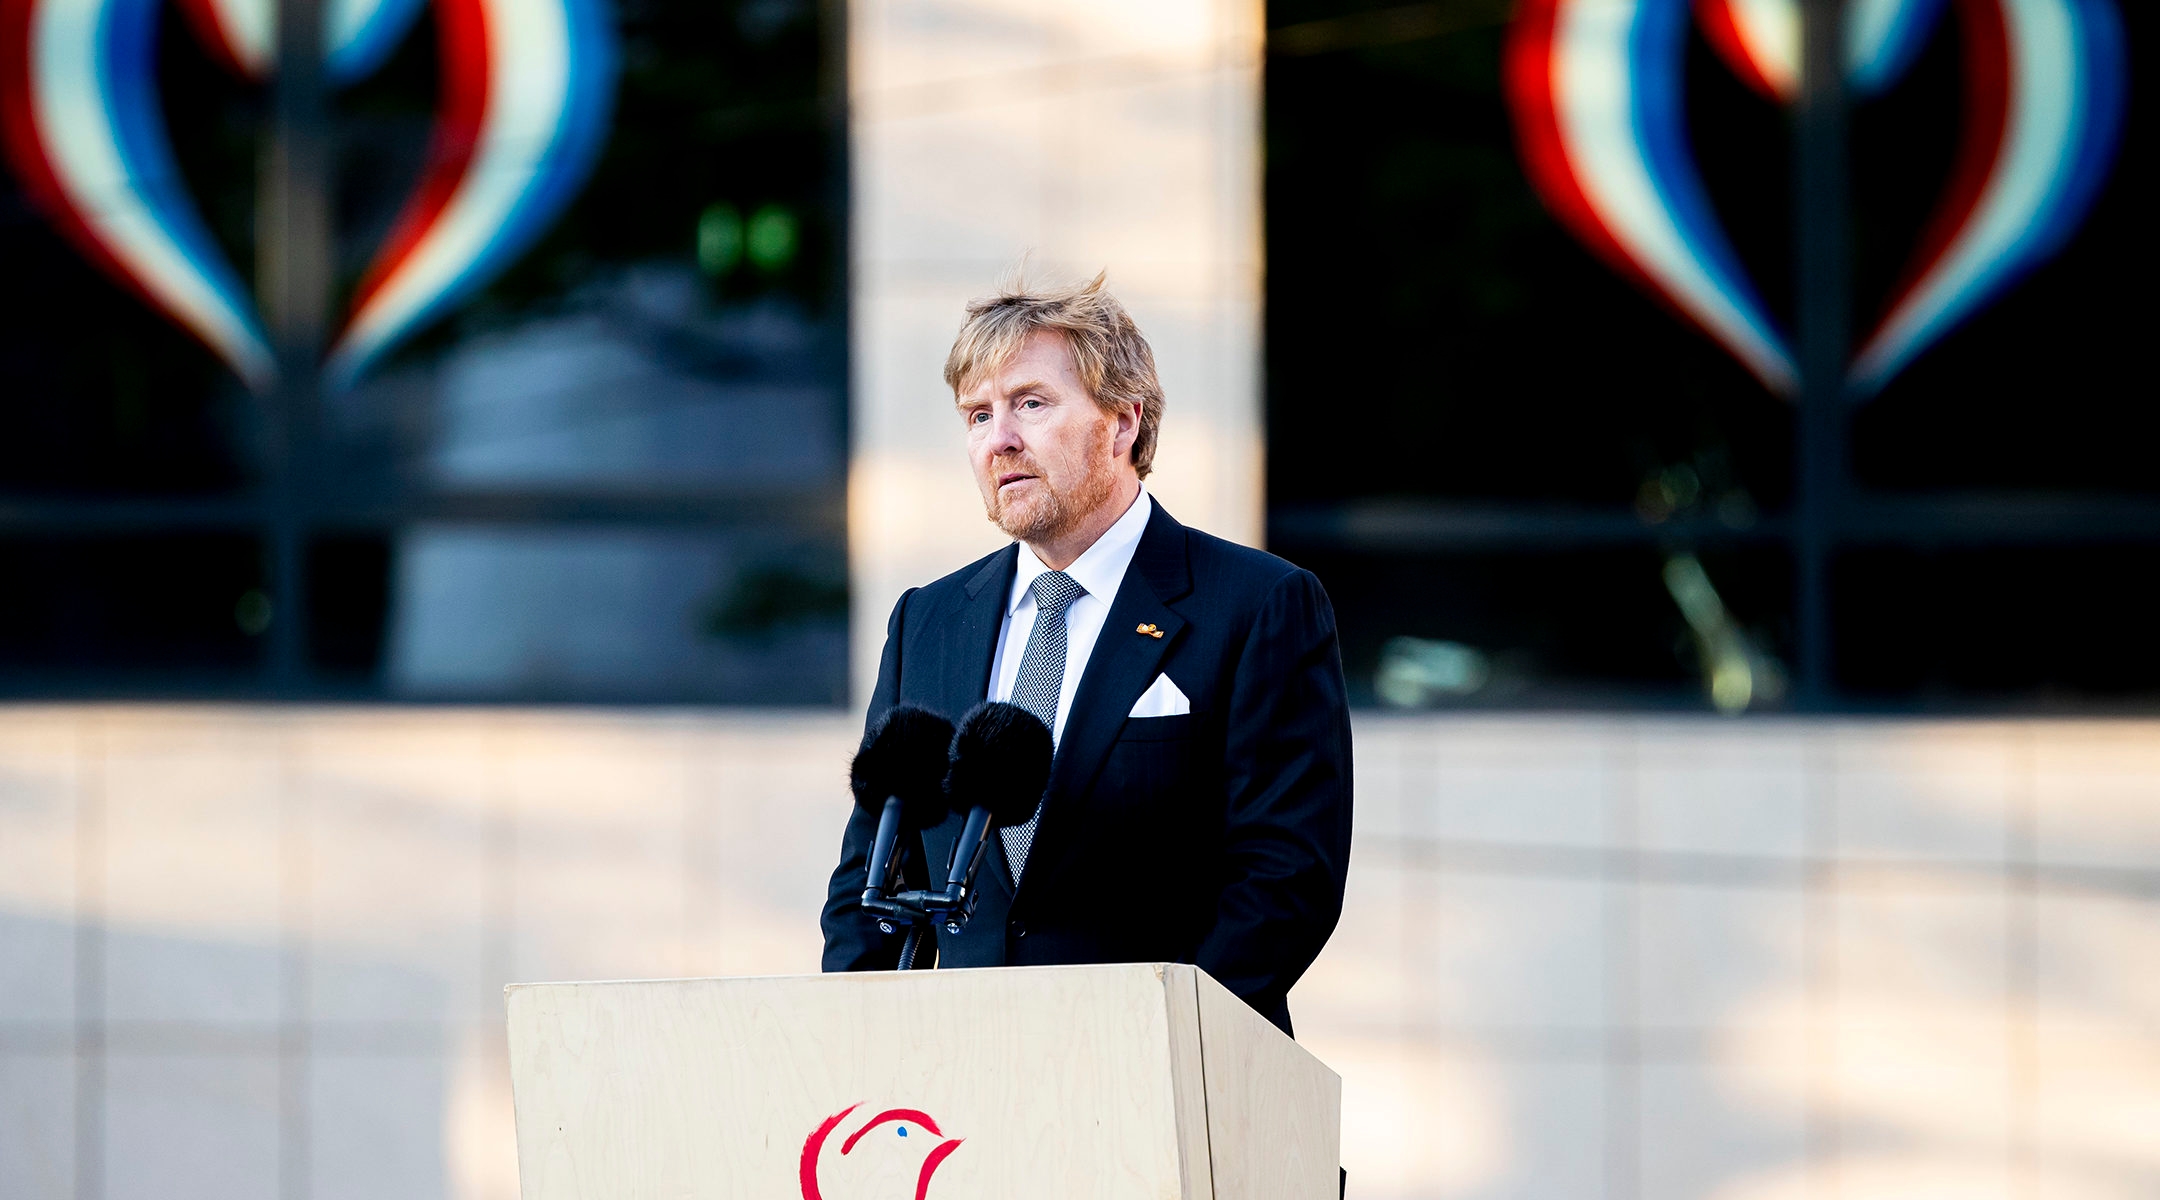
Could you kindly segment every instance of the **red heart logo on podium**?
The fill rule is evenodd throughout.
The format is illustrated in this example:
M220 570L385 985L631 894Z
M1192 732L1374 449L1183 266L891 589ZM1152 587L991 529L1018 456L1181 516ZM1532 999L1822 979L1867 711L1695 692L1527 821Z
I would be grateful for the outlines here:
M1690 12L1717 53L1751 86L1783 104L1798 98L1801 0L1601 0L1524 0L1509 38L1505 81L1527 172L1548 207L1581 242L1726 348L1776 394L1792 395L1799 381L1793 351L1770 317L1719 226L1686 143L1681 79ZM2087 212L2111 166L2126 103L2127 56L2120 18L2111 0L1953 0L1964 49L1964 131L1952 179L1883 314L1851 362L1847 383L1858 397L1873 394L1939 339L2061 248ZM1880 92L1903 76L1952 0L1849 0L1844 77L1860 97Z
M587 177L605 139L618 65L606 0L429 0L437 20L442 100L423 177L366 274L324 365L329 386L346 387L396 343L491 280L551 224ZM8 158L30 197L80 251L203 342L255 390L271 387L277 368L256 309L180 183L154 86L160 0L0 0L0 126ZM381 64L416 19L424 0L325 0L324 67L333 86L363 77ZM262 82L275 73L276 0L179 0L182 14L212 55L246 80Z
M879 1128L892 1126L899 1138L908 1138L911 1127L931 1135L921 1141L928 1148L916 1177L914 1200L926 1200L930 1183L936 1171L962 1143L963 1139L946 1138L930 1115L916 1109L896 1108L881 1111L868 1119L843 1141L839 1153L844 1156L853 1153L866 1135ZM819 1163L828 1139L860 1106L858 1102L828 1117L806 1138L799 1164L799 1184L803 1200L825 1200L819 1180Z

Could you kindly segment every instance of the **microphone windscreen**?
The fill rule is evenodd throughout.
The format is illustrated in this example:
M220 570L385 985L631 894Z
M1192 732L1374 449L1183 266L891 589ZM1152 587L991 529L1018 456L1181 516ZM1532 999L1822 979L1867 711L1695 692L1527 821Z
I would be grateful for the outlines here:
M899 797L903 805L903 822L912 829L926 828L943 820L947 807L943 785L954 728L948 719L915 705L899 705L888 711L868 733L850 767L850 784L857 804L873 815L880 813L887 797Z
M985 702L967 713L953 739L946 788L953 810L964 813L978 804L990 810L992 826L1000 827L1023 823L1036 811L1049 779L1054 750L1050 731L1034 713L1007 702Z

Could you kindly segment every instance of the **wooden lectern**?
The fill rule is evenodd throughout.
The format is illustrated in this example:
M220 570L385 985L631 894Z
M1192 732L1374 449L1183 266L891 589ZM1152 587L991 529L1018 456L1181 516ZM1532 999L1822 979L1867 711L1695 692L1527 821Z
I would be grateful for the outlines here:
M1338 1193L1340 1082L1334 1073L1197 968L1183 965L1139 964L925 971L788 977L513 985L507 995L522 1200L1204 1200L1332 1200Z

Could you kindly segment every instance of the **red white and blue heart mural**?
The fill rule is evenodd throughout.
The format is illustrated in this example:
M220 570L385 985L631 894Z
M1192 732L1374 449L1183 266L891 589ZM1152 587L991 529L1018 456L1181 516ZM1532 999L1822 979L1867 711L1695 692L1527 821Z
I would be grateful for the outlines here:
M358 289L325 368L329 386L345 387L398 342L494 278L558 216L589 174L605 138L617 73L614 33L605 0L431 0L438 29L442 100L423 177ZM8 159L30 196L81 251L201 340L254 389L275 382L275 359L254 304L182 186L161 112L154 73L161 0L0 0L0 120ZM324 63L333 84L350 83L378 68L418 17L423 0L327 0ZM275 0L177 0L188 25L227 69L258 83L275 73Z
M1717 220L1687 144L1682 92L1683 61L1691 19L1730 68L1750 86L1780 104L1796 100L1800 78L1801 0L1522 0L1508 44L1507 89L1526 169L1541 198L1575 237L1720 343L1776 394L1792 395L1799 384L1793 348L1770 316ZM2060 249L2087 213L2111 165L2125 111L2127 65L2123 30L2112 0L1849 0L1844 75L1859 98L1879 93L1899 80L1952 7L1960 27L1965 94L1961 143L1948 187L1879 319L1852 359L1847 383L1857 397L1871 396L1943 336Z

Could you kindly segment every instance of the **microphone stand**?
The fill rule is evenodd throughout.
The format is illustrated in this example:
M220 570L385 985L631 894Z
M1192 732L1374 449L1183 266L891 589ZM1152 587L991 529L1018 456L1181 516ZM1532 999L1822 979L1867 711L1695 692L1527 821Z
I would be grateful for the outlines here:
M906 919L909 924L908 940L903 946L902 963L912 962L911 948L915 946L925 925L934 922L947 933L957 935L966 927L974 912L979 893L975 887L975 879L988 850L989 810L978 806L969 812L949 863L945 887L935 890L921 889L905 891L889 897L865 893L864 906L880 914L880 930L890 933L897 927L889 919Z
M897 970L915 970L922 939L932 920L932 914L921 904L921 898L934 894L920 891L907 891L890 897L874 896L866 891L861 907L875 914L879 930L887 935L896 932L905 924L906 931Z
M905 891L888 897L883 886L873 885L866 888L861 899L861 907L875 916L880 932L888 934L897 932L903 924L906 928L897 970L918 970L916 964L923 936L933 916L921 899L934 894L921 891Z
M914 889L887 895L884 886L866 887L860 905L875 915L880 931L889 935L906 927L897 970L915 970L925 932L935 924L954 936L962 932L973 915L979 893L974 885L988 846L989 819L987 810L977 807L970 812L954 850L954 861L948 865L946 886L938 890ZM972 844L963 862L959 856Z
M916 961L926 926L922 924L911 924L905 936L896 970L916 970Z

